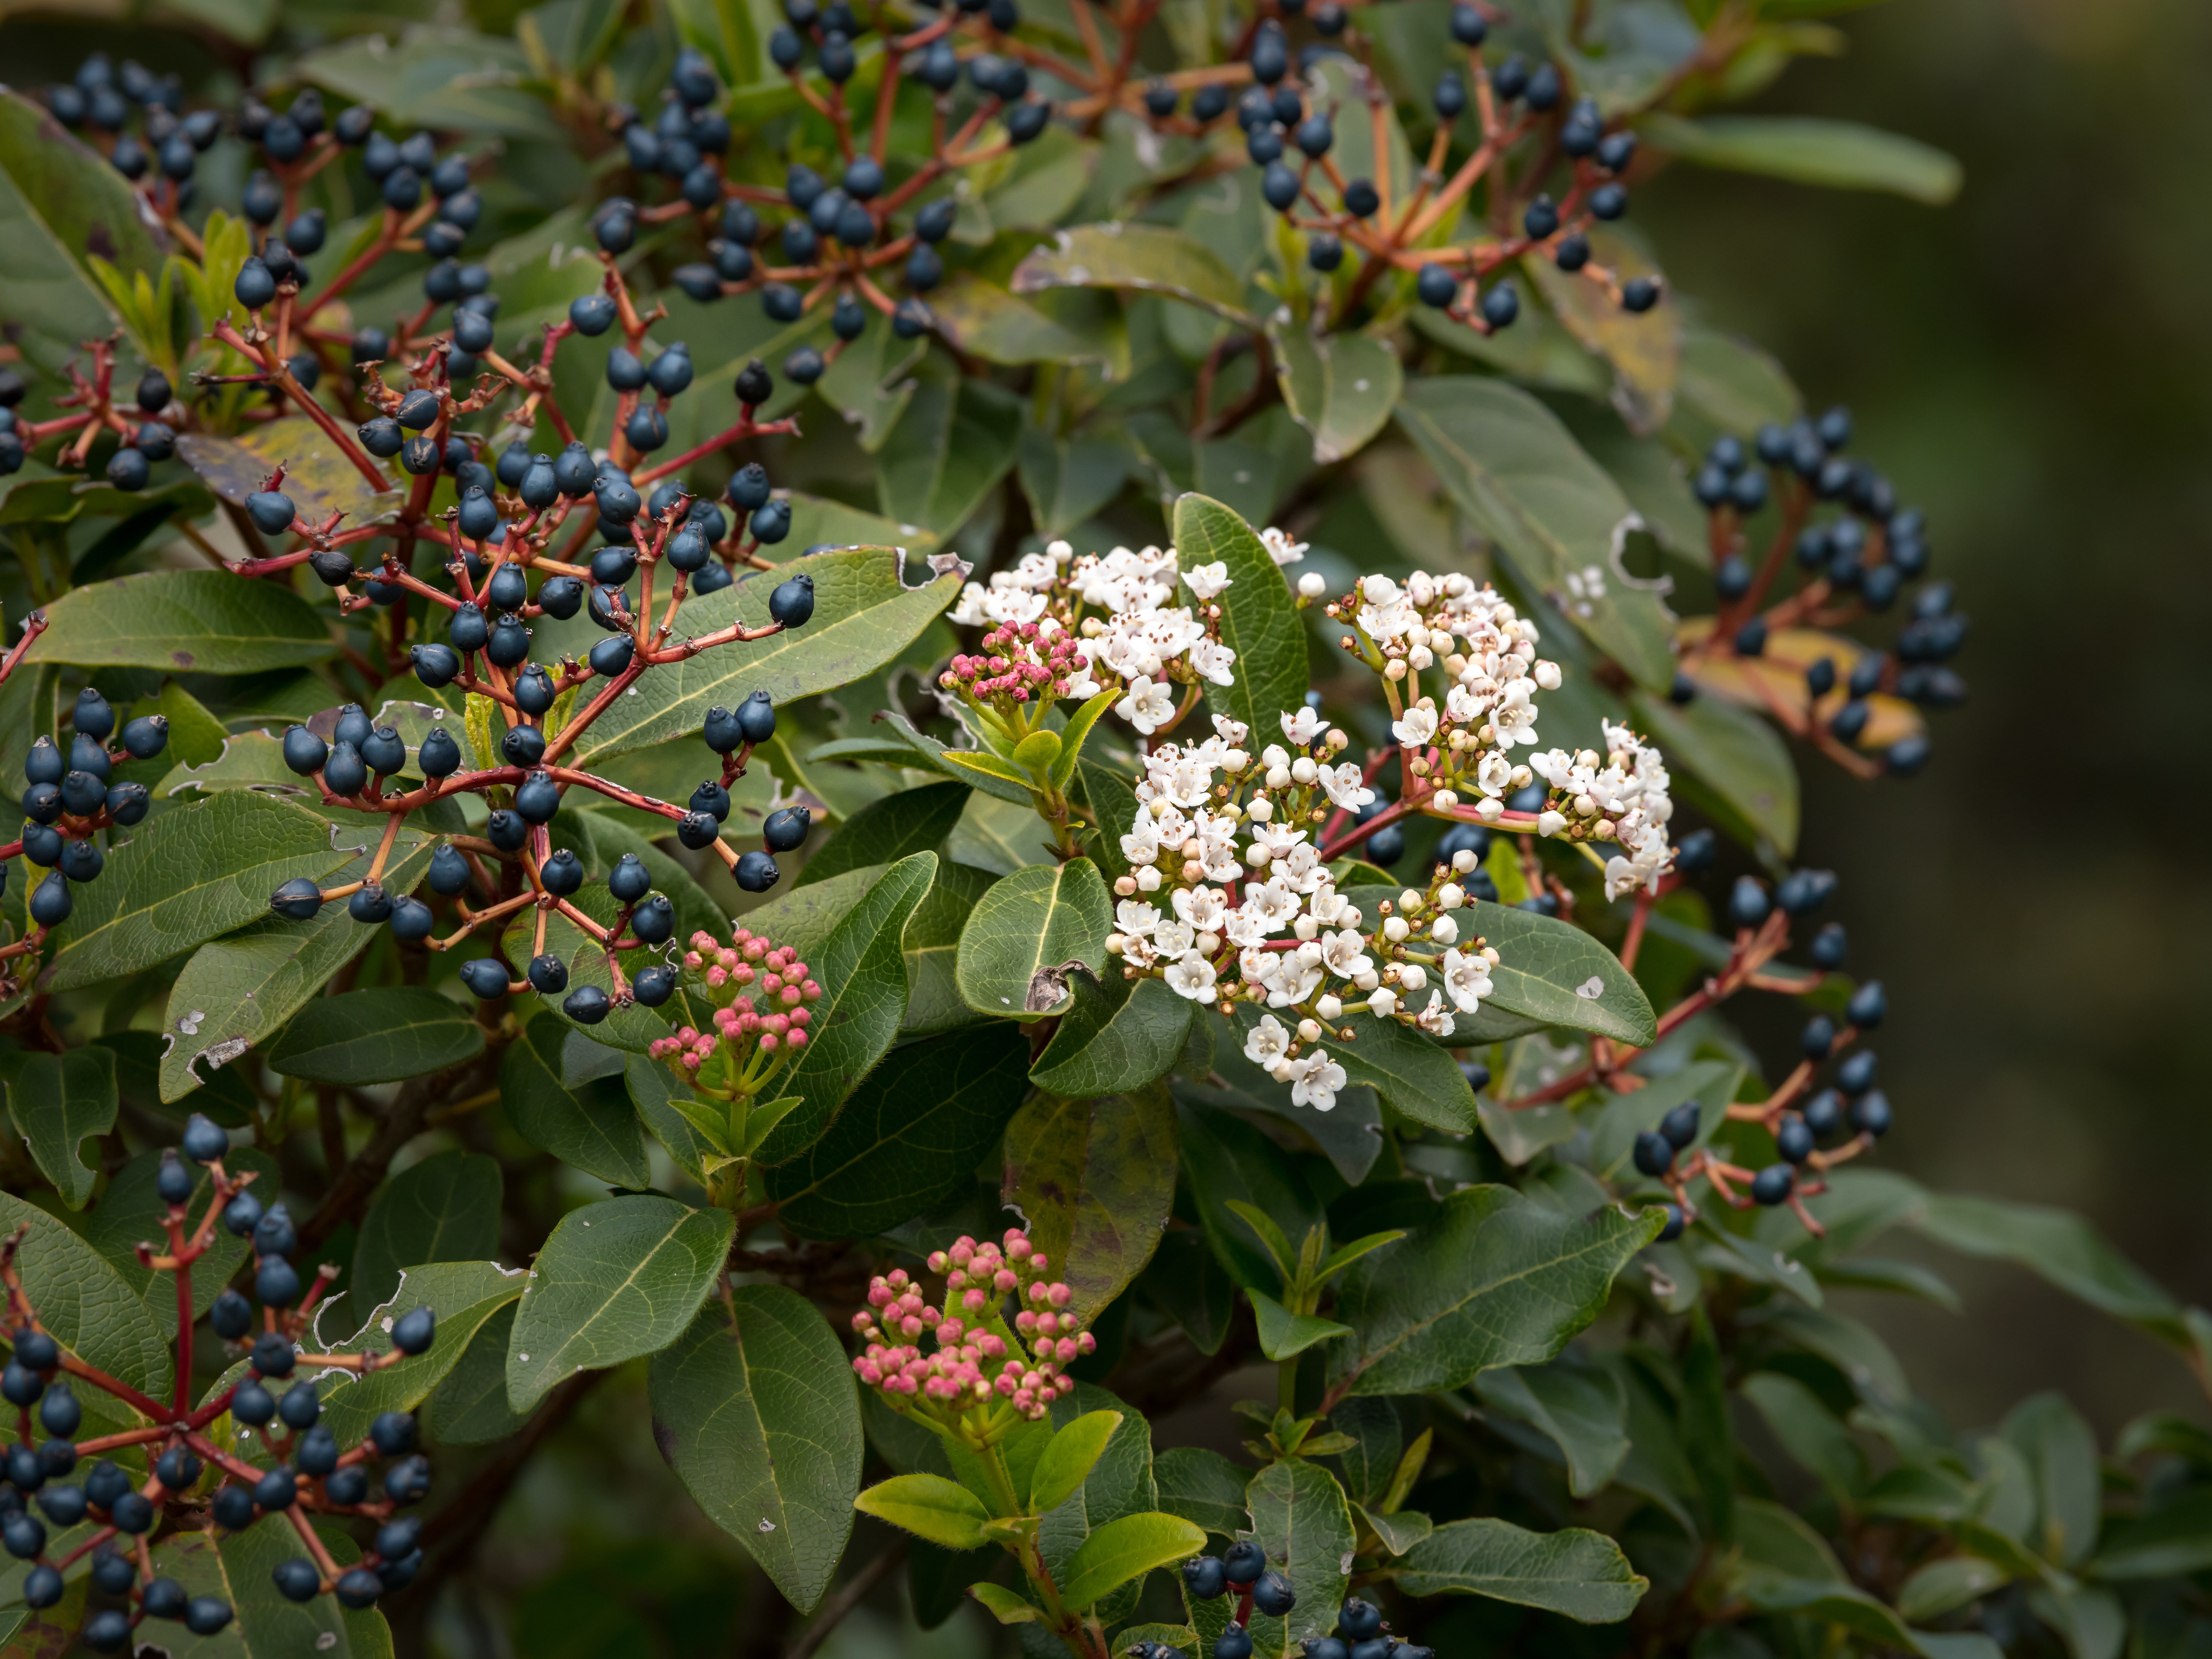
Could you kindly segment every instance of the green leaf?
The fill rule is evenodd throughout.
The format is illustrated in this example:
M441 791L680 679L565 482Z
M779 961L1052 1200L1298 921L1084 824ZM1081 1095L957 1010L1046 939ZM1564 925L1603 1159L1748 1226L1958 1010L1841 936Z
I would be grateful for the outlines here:
M2039 1553L2054 1564L2070 1568L2080 1566L2095 1548L2102 1513L2102 1481L2095 1431L2061 1395L2043 1392L2023 1401L2005 1418L2002 1431L2026 1459L2033 1479L2038 1504L2038 1530L2032 1537Z
M1106 222L1061 230L1054 246L1035 249L1016 269L1009 286L1015 295L1027 295L1056 288L1106 288L1160 294L1197 306L1249 328L1256 325L1243 308L1246 286L1213 252L1190 236L1166 227L1132 222Z
M1376 1514L1363 1508L1359 1511L1360 1519L1372 1530L1386 1552L1394 1556L1402 1556L1431 1534L1435 1526L1430 1516L1413 1511L1399 1511L1389 1514Z
M427 1425L440 1445L477 1445L496 1443L521 1430L530 1419L528 1413L517 1413L508 1403L505 1384L506 1358L516 1310L515 1302L500 1308L486 1321L427 1404Z
M501 1094L512 1126L526 1141L609 1184L635 1188L647 1187L652 1176L644 1138L624 1086L618 1077L597 1077L572 1088L564 1079L561 1055L570 1029L558 1019L542 1014L526 1025L521 1039L509 1046L501 1066Z
M289 1018L369 941L343 905L325 905L317 917L303 922L270 916L201 946L187 962L170 991L163 1027L164 1037L174 1036L159 1062L162 1100L177 1102L206 1081L206 1075L238 1057ZM423 877L435 839L402 830L386 867L386 884L392 891L410 891ZM372 856L367 848L330 878L339 884L364 874Z
M1768 422L1785 425L1802 411L1802 398L1780 364L1763 349L1739 337L1694 325L1684 328L1678 386L1680 399L1717 430L1744 432Z
M313 1000L293 1020L268 1054L268 1064L277 1073L324 1084L353 1086L396 1081L444 1070L471 1060L485 1048L483 1030L465 1007L437 992L417 987L389 987Z
M1588 273L1565 273L1550 257L1534 252L1522 258L1522 270L1543 297L1547 307L1580 345L1607 363L1613 370L1612 403L1632 433L1647 435L1663 425L1672 410L1680 346L1681 315L1670 285L1662 285L1659 301L1642 313L1630 312L1618 301L1616 285L1601 283ZM1601 226L1594 228L1587 236L1594 259L1613 273L1615 283L1662 276L1642 246Z
M150 271L161 264L163 245L147 228L131 186L98 153L67 132L46 110L18 93L0 94L0 288L8 292L10 324L30 338L22 342L32 359L52 369L88 340L103 337L115 327L112 307L90 274L88 258L99 257L126 271Z
M46 607L50 626L32 646L27 659L97 667L143 667L173 672L247 674L318 662L337 651L325 617L286 586L216 571L161 571L121 577L70 592Z
M279 463L286 467L284 490L301 518L319 521L335 513L344 513L349 528L374 522L397 514L405 497L398 489L376 490L327 434L309 416L295 415L256 428L238 438L193 432L179 435L177 454L221 499L241 507L248 495L258 491Z
M336 848L331 822L302 806L250 791L230 791L178 805L132 830L111 852L102 880L82 887L45 980L49 989L64 990L149 969L268 914L271 893L294 878L323 878L345 863L351 850Z
M985 1607L1000 1625L1015 1625L1034 1623L1043 1620L1043 1613L1016 1591L988 1581L970 1584L967 1593Z
M529 87L530 66L525 52L512 40L463 28L422 25L410 27L397 44L380 37L351 38L310 52L293 63L291 72L351 101L372 104L398 125L564 142L565 134L542 94Z
M1338 1454L1346 1490L1353 1501L1374 1508L1383 1504L1404 1451L1403 1430L1395 1405L1388 1401L1352 1397L1339 1402L1328 1416L1329 1428L1352 1442ZM1513 1375L1507 1371L1490 1375Z
M1757 1409L1770 1431L1792 1459L1822 1482L1839 1501L1849 1502L1865 1487L1869 1473L1864 1456L1850 1431L1802 1382L1784 1374L1763 1370L1742 1380L1736 1391Z
M0 1079L4 1079L9 1119L26 1141L40 1173L53 1184L69 1209L81 1210L91 1196L99 1172L81 1161L79 1150L85 1139L105 1135L114 1125L118 1105L114 1053L102 1047L70 1048L58 1054L22 1050L0 1056Z
M503 1181L498 1160L483 1154L452 1149L429 1155L390 1178L380 1189L359 1229L347 1291L356 1306L374 1306L391 1299L400 1285L401 1270L422 1264L488 1259L497 1254Z
M1501 962L1492 970L1493 990L1485 1004L1551 1024L1589 1031L1641 1048L1656 1040L1656 1018L1641 987L1613 954L1585 932L1558 919L1480 900L1467 908L1472 927L1500 952Z
M1233 509L1204 495L1187 493L1176 501L1171 520L1174 544L1183 568L1218 562L1226 563L1231 584L1220 595L1222 641L1236 653L1232 685L1207 689L1208 707L1248 725L1251 743L1262 746L1278 738L1281 714L1301 708L1310 682L1305 631L1287 581L1254 530Z
M928 296L927 305L941 334L955 349L989 362L1006 365L1099 361L1099 353L1087 349L1086 341L1010 291L971 272L963 272Z
M496 1262L476 1261L419 1264L405 1270L403 1282L392 1300L370 1309L359 1332L330 1349L332 1352L391 1352L390 1324L396 1317L418 1306L428 1306L437 1316L436 1341L424 1354L407 1357L359 1379L346 1371L327 1370L318 1380L324 1407L323 1420L346 1445L365 1437L376 1416L386 1411L413 1411L450 1375L475 1337L501 1310L514 1305L529 1279L522 1271L502 1269ZM230 1376L218 1388L237 1379Z
M149 1316L146 1304L118 1269L58 1219L9 1194L0 1193L0 1237L31 1224L15 1261L24 1294L40 1314L41 1326L64 1347L90 1364L157 1400L165 1398L172 1378L172 1363L163 1330Z
M1585 1624L1616 1623L1627 1618L1650 1584L1633 1570L1616 1543L1602 1534L1578 1528L1547 1534L1528 1531L1501 1520L1484 1518L1447 1522L1400 1559L1395 1574L1399 1587L1409 1595L1472 1594L1556 1613Z
M853 1506L944 1547L957 1550L975 1549L987 1541L982 1524L990 1518L981 1502L957 1483L932 1474L918 1473L896 1476L858 1493Z
M1259 1346L1268 1360L1279 1361L1291 1358L1318 1343L1352 1334L1350 1328L1311 1314L1294 1314L1263 1291L1247 1289L1255 1313Z
M1178 995L1164 980L1147 976L1130 982L1112 971L1102 982L1084 975L1070 975L1066 984L1074 994L1074 1006L1063 1018L1030 1073L1033 1083L1054 1093L1072 1097L1089 1097L1126 1092L1155 1082L1171 1070L1183 1052L1193 1018L1200 1017L1200 1006Z
M926 341L903 341L896 336L887 319L871 311L866 330L830 362L816 386L820 395L842 415L863 451L872 455L881 449L912 400L917 384L912 372L927 350Z
M1013 395L994 383L956 376L922 379L906 413L890 434L878 458L877 483L880 508L887 517L948 536L962 526L1013 465L1021 426L1021 404Z
M1971 1555L1956 1555L1938 1559L1914 1572L1899 1588L1897 1597L1898 1612L1908 1621L1924 1622L1942 1617L2009 1583L2009 1574L1999 1565Z
M1726 1121L1725 1111L1742 1077L1741 1065L1706 1059L1692 1062L1604 1105L1593 1137L1589 1163L1592 1171L1607 1181L1630 1179L1636 1135L1656 1128L1663 1117L1674 1109L1694 1099L1699 1106L1699 1134L1684 1152L1694 1151Z
M1601 1310L1620 1267L1657 1233L1664 1216L1656 1207L1633 1215L1613 1205L1587 1215L1553 1209L1500 1186L1474 1186L1454 1194L1438 1206L1439 1218L1355 1265L1341 1283L1335 1314L1358 1334L1330 1351L1331 1394L1393 1395L1459 1387L1492 1366L1534 1364L1550 1359Z
M2161 1286L2124 1256L2086 1219L2066 1210L1966 1195L1929 1194L1913 1221L1917 1230L1936 1241L1967 1255L2013 1261L2089 1305L2187 1351L2191 1342L2179 1309Z
M2116 1525L2089 1567L2093 1576L2107 1582L2123 1582L2189 1575L2212 1569L2212 1492L2199 1489L2148 1514Z
M851 1367L838 1338L813 1305L781 1285L744 1285L733 1291L729 1309L710 1302L673 1346L655 1355L649 1368L649 1390L657 1440L701 1509L741 1544L795 1607L811 1612L827 1588L850 1533L863 1455L860 1409Z
M1181 1446L1166 1449L1155 1457L1153 1466L1160 1508L1202 1527L1208 1533L1234 1539L1248 1524L1245 1489L1250 1474L1218 1452L1197 1447Z
M894 863L847 912L819 947L808 950L806 959L825 993L814 1007L811 1041L781 1078L778 1088L800 1101L759 1148L763 1164L785 1163L805 1150L826 1130L841 1106L888 1050L903 1019L908 990L902 945L903 929L934 878L938 855L921 851Z
M1204 1549L1204 1530L1173 1515L1153 1512L1121 1516L1092 1531L1074 1553L1061 1585L1062 1600L1071 1607L1089 1609L1114 1589L1153 1570L1183 1559Z
M1403 373L1396 355L1386 343L1369 335L1346 332L1317 337L1308 329L1279 317L1269 325L1278 384L1291 416L1313 438L1315 463L1326 465L1345 459L1360 450L1387 425L1403 385Z
M908 921L902 943L909 993L900 1038L907 1040L977 1024L981 1018L959 994L956 979L958 941L968 919L995 878L990 872L948 860L940 862L933 884Z
M859 868L887 866L917 852L940 851L963 811L971 792L964 782L948 782L900 790L868 804L840 825L808 859L793 890Z
M1887 191L1935 206L1948 203L1963 183L1963 170L1956 159L1923 142L1850 122L1805 117L1712 116L1696 121L1656 111L1639 118L1638 128L1650 143L1697 165L1765 175L1829 188Z
M1054 1271L1073 1291L1071 1310L1082 1321L1093 1320L1142 1270L1158 1246L1172 1206L1177 1159L1175 1113L1164 1088L1149 1087L1122 1095L1075 1099L1045 1094L1034 1097L1010 1121L1005 1135L1005 1201L1024 1218L1032 1240L1057 1265Z
M1101 1457L1110 1437L1124 1419L1121 1413L1101 1410L1086 1412L1055 1431L1031 1472L1029 1503L1032 1514L1051 1510L1074 1495Z
M1112 902L1097 866L1085 858L1060 865L1029 866L1000 879L983 894L961 932L955 979L966 1006L979 1012L1024 1020L1065 1012L1073 1004L1073 970L1079 967L1095 978L1106 964L1105 940L1113 926Z
M1656 593L1626 580L1614 557L1615 538L1632 515L1629 503L1612 479L1578 447L1564 425L1533 395L1501 380L1448 375L1419 380L1406 388L1396 411L1399 422L1425 454L1457 505L1511 557L1530 586L1568 599L1567 578L1599 570L1604 593L1569 604L1568 618L1642 684L1662 693L1673 683L1672 621Z
M602 1369L665 1347L681 1335L722 1273L735 1219L726 1210L697 1210L658 1194L637 1194L586 1205L563 1216L538 1255L518 1315L508 1352L507 1389L511 1406L526 1411L556 1383L585 1369Z
M886 547L844 547L747 576L714 594L689 599L679 614L679 632L696 637L738 623L754 628L768 623L768 599L776 586L801 569L815 581L816 610L805 626L755 641L719 646L678 664L657 668L640 683L638 696L621 698L595 722L573 752L579 768L672 738L696 735L710 706L733 706L757 690L765 691L777 706L848 684L897 656L959 593L961 577L952 571L911 588L902 580L900 552Z
M1718 696L1699 696L1683 708L1639 692L1632 699L1638 725L1658 744L1670 767L1686 772L1712 791L1784 858L1795 853L1800 826L1799 786L1795 765L1785 742L1765 719Z
M1567 1465L1571 1495L1579 1498L1591 1496L1608 1485L1631 1450L1626 1427L1626 1401L1619 1380L1609 1373L1555 1363L1540 1366L1492 1369L1477 1376L1473 1389L1486 1408L1533 1426L1556 1443Z
M802 1238L849 1239L875 1237L932 1209L971 1183L977 1164L991 1149L1027 1094L1028 1042L1012 1024L998 1024L981 1031L951 1034L901 1049L896 1062L881 1066L862 1080L823 1135L797 1158L768 1172L768 1195L777 1203L779 1221Z
M1137 804L1133 785L1122 774L1091 760L1080 760L1078 764L1085 798L1097 818L1095 858L1106 875L1116 878L1127 872L1127 865L1121 849L1119 836L1129 831L1134 823Z
M1048 537L1065 535L1105 507L1119 494L1127 476L1129 455L1123 445L1082 440L1058 440L1032 426L1024 429L1018 448L1018 477L1040 534Z
M1343 1066L1350 1082L1371 1087L1403 1116L1450 1133L1466 1133L1474 1127L1476 1101L1464 1073L1442 1045L1399 1021L1364 1019L1353 1027L1358 1035L1353 1043L1332 1044L1328 1051ZM1237 1012L1240 1030L1256 1022L1259 1011L1247 1004Z
M1256 1652L1272 1659L1299 1653L1304 1642L1328 1633L1346 1591L1346 1570L1356 1540L1346 1498L1335 1479L1316 1463L1288 1460L1273 1464L1251 1479L1245 1495L1255 1538L1266 1552L1269 1564L1288 1577L1297 1600L1287 1618L1254 1617L1249 1625Z

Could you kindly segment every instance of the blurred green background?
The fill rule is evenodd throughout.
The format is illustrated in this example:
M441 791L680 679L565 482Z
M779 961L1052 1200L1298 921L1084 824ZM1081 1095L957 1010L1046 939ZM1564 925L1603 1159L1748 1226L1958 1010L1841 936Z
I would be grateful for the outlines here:
M1974 629L1961 660L1972 702L1934 723L1938 757L1915 783L1868 789L1809 764L1804 860L1838 870L1856 969L1887 980L1893 1014L1878 1044L1899 1123L1881 1161L1936 1187L2077 1206L2185 1301L2212 1298L2212 1241L2201 1183L2212 1161L2212 1119L2193 1055L2205 1042L2207 869L2188 832L2206 805L2207 617L2212 617L2212 482L2203 457L2212 390L2212 322L2198 279L2212 231L2195 167L2212 129L2212 9L2199 0L1899 0L1832 19L1850 37L1847 56L1800 63L1759 106L1864 121L1929 140L1964 161L1965 191L1945 210L1678 167L1639 192L1636 213L1684 292L1782 358L1814 406L1846 401L1859 416L1860 450L1929 510L1938 573L1954 578ZM2203 1416L2204 1399L2177 1359L2010 1268L1930 1255L1966 1297L1963 1317L1887 1298L1848 1298L1893 1340L1921 1391L1960 1425L1987 1423L2033 1389L2063 1388L2106 1435L2137 1410L2169 1404Z

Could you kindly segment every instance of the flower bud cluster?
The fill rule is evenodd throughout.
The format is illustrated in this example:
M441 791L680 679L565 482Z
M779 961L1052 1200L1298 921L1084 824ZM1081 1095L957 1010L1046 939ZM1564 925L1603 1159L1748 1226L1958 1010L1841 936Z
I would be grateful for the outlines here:
M699 1092L723 1099L753 1097L779 1066L809 1041L812 1005L823 993L793 947L775 945L768 937L739 925L726 946L702 930L694 933L683 959L687 994L713 1009L707 1030L685 1024L651 1044L649 1053L679 1070Z
M1076 641L1054 624L1048 633L1036 623L1000 624L982 637L980 654L956 653L939 679L939 687L972 702L1000 707L1001 714L1013 712L1004 705L1051 702L1068 696L1072 675L1079 669Z
M1626 726L1607 721L1602 726L1607 752L1602 757L1588 749L1571 754L1558 747L1531 756L1529 765L1551 787L1547 805L1537 821L1538 834L1577 841L1612 840L1625 850L1604 866L1607 900L1620 899L1641 888L1655 896L1674 857L1667 827L1673 813L1668 773L1658 751Z
M1095 1338L1070 1311L1072 1288L1049 1278L1049 1261L1020 1229L1009 1229L1000 1244L963 1236L950 1249L932 1253L928 1268L946 1279L941 1307L927 1302L916 1281L902 1268L872 1279L866 1306L854 1314L852 1326L867 1346L852 1364L864 1384L879 1389L896 1407L933 1411L950 1426L974 1409L1031 1419L1043 1419L1052 1401L1074 1388L1064 1368L1096 1348ZM1010 1299L1017 1309L1009 1322L1004 1314ZM919 1346L925 1336L933 1339L930 1352Z

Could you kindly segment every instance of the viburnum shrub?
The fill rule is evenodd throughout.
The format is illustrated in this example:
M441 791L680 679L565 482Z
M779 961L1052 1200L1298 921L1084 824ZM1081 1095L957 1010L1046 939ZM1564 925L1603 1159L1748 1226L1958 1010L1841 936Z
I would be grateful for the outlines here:
M1832 1288L1954 1299L1933 1269L1882 1251L1897 1231L2021 1262L2212 1370L2212 1329L2070 1216L1927 1191L1874 1158L1912 1085L1877 1066L1888 999L1844 933L1861 899L1798 859L1800 759L1890 787L1925 765L1967 628L1929 537L1840 408L1814 414L1770 357L1698 319L1622 216L1674 161L1945 198L1946 157L1850 125L1710 113L1838 39L1802 0L1297 3L554 0L370 36L351 13L192 6L224 45L117 43L0 91L0 520L17 558L0 580L0 766L23 828L0 852L5 1400L0 1621L11 1653L153 1647L286 1654L424 1647L431 1607L503 1594L474 1568L493 1523L609 1543L608 1501L656 1489L643 1440L759 1572L714 1577L718 1632L620 1629L623 1651L812 1650L861 1603L1030 1655L1405 1659L1486 1652L2166 1652L2208 1640L2212 1440L2178 1417L2140 1421L2109 1451L2051 1394L1984 1431L1948 1427ZM701 1528L673 1516L634 1565L696 1551ZM610 1376L631 1408L574 1415Z

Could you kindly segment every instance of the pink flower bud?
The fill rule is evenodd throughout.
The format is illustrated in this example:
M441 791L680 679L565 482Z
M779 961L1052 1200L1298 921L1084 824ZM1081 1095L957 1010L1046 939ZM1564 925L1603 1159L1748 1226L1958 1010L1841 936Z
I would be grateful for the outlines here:
M985 1309L988 1302L988 1293L981 1288L971 1287L962 1293L961 1300L963 1309L971 1313L976 1313Z
M778 1039L772 1032L762 1036L759 1039L758 1047L764 1052L774 1051L778 1046Z
M788 1032L785 1039L787 1047L796 1049L804 1046L808 1039L805 1030L794 1030Z
M1036 1328L1047 1336L1058 1334L1060 1328L1059 1316L1051 1312L1047 1312L1038 1316L1036 1322Z
M994 1274L994 1282L995 1288L1001 1293L1011 1292L1018 1287L1019 1281L1018 1275L1011 1269L1002 1267Z
M822 988L813 979L806 980L802 988L804 997L810 1001L817 1000L823 994Z
M726 970L719 966L708 969L705 977L709 988L720 988L727 981L728 975Z
M994 1334L985 1332L978 1335L975 1346L984 1357L994 1359L1002 1358L1007 1350L1005 1342Z
M1052 1284L1048 1291L1048 1298L1054 1308L1061 1309L1067 1306L1073 1297L1072 1287L1064 1282Z
M1075 1338L1079 1352L1085 1355L1094 1352L1097 1347L1096 1340L1092 1333L1087 1331L1081 1333Z
M1003 1397L1010 1397L1015 1391L1015 1378L1002 1374L994 1383L994 1391Z
M793 1010L788 1017L795 1027L804 1028L811 1024L811 1012L802 1006Z
M1025 1337L1034 1334L1036 1328L1036 1315L1024 1309L1017 1314L1014 1322L1016 1329Z
M939 1250L930 1254L927 1259L927 1265L933 1273L943 1273L945 1270L947 1259L945 1251Z
M1064 1364L1073 1361L1079 1351L1075 1339L1062 1336L1058 1340L1055 1350L1056 1357L1060 1363Z

